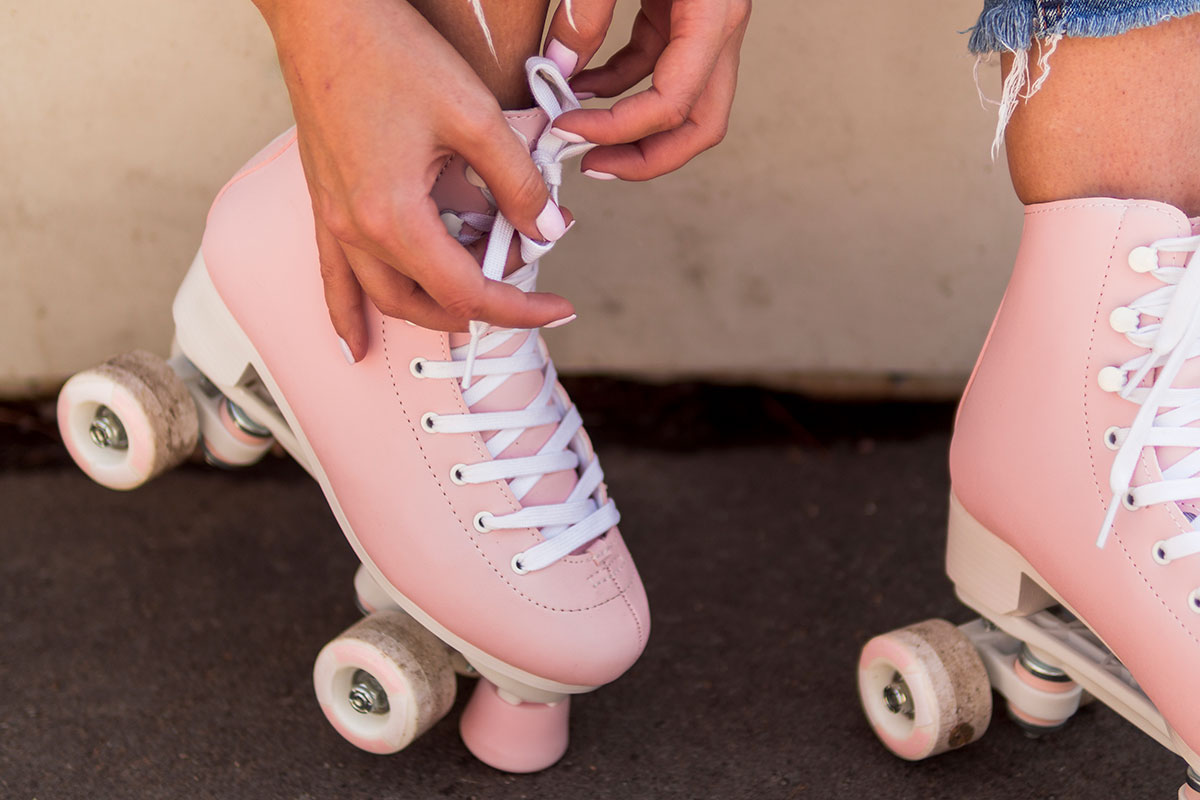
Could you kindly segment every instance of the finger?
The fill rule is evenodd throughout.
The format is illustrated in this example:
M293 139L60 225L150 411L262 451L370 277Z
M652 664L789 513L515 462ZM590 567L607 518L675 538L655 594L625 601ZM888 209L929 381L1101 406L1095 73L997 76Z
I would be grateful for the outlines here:
M561 0L548 29L545 56L555 62L564 76L569 78L585 66L602 44L611 23L616 0Z
M528 147L514 132L496 106L463 125L448 144L454 150L462 155L484 181L504 216L524 235L540 241L556 241L565 233L566 222L561 211L551 198L541 174L531 159Z
M572 82L572 88L578 92L589 92L602 97L615 97L630 89L652 73L659 57L667 45L667 41L651 23L644 13L639 13L635 19L628 44L618 51L602 66L582 72Z
M347 245L346 251L357 279L361 284L362 290L381 313L387 316L408 321L428 329L452 331L465 329L465 323L455 319L440 306L411 279L400 273L368 252Z
M368 341L362 289L349 263L341 245L318 217L316 221L316 235L321 275L325 298L331 321L343 347L343 353L348 355L348 360L355 364L366 355Z
M402 215L405 225L402 235L396 235L386 241L397 255L392 263L404 265L406 274L456 321L478 320L506 327L534 328L573 314L572 304L559 296L546 293L527 294L513 286L485 279L478 263L447 231L431 198L427 196L414 208Z
M679 168L697 155L721 142L726 134L736 87L738 66L738 42L731 42L714 71L707 88L694 107L691 118L676 130L656 134L634 143L597 148L586 155L581 164L581 170L600 177L610 175L629 180L648 180Z
M598 144L615 144L632 142L653 134L677 128L689 118L693 106L703 92L728 37L724 26L719 19L698 15L673 22L671 38L653 68L654 82L650 88L620 100L609 109L585 109L569 112L556 121L556 127L572 132Z

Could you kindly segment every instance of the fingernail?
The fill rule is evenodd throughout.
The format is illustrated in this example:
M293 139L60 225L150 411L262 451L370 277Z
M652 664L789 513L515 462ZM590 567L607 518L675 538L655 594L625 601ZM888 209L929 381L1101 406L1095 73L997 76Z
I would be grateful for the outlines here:
M545 48L545 56L555 63L563 75L568 78L573 75L578 62L578 55L556 39L551 39Z
M343 355L348 364L353 365L356 363L354 356L346 341L342 338L338 336L338 342Z
M593 99L598 96L593 92L574 92L575 98L579 101L584 101L588 100Z
M569 143L583 143L586 141L584 137L576 133L570 132L557 127L552 127L551 132L558 137Z
M550 242L555 242L563 236L567 229L565 220L561 212L552 200L548 200L544 208L537 218L536 225L544 240Z
M591 178L598 180L608 181L617 179L617 176L610 173L589 169L583 170L583 174Z
M545 329L550 329L564 326L577 319L577 314L574 313L566 317L553 321L542 326Z

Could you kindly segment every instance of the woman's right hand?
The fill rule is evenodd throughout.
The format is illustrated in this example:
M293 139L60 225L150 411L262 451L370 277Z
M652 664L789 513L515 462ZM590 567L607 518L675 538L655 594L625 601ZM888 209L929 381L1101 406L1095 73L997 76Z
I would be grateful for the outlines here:
M272 31L295 115L300 153L312 199L325 295L333 326L358 361L368 349L363 294L383 313L434 329L463 330L472 319L509 327L532 328L570 316L571 304L555 294L529 293L483 277L477 260L447 232L429 193L448 155L459 153L486 182L501 212L526 236L542 241L559 239L567 226L522 142L509 127L496 100L451 45L403 0L255 0Z

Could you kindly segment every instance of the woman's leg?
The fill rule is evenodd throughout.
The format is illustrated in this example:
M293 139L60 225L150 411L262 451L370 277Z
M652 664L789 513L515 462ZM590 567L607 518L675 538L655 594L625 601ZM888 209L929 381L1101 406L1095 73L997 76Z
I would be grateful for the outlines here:
M1200 65L1200 15L1194 15L1104 38L1062 38L1045 62L1050 71L1040 88L1016 107L1006 133L1008 161L1013 184L1019 198L1026 204L1093 196L1151 199L1175 205L1190 216L1200 215ZM1010 75L1015 56L1006 53L1003 60L1006 78ZM1032 64L1030 77L1035 83L1041 75L1038 65Z
M503 109L526 108L532 103L523 68L526 59L539 53L549 0L458 0L454 3L443 0L410 0L411 4L453 45L495 95Z

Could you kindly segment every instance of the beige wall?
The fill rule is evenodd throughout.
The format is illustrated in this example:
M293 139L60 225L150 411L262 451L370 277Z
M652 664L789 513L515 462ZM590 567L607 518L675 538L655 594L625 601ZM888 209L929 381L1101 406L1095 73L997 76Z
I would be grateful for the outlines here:
M747 40L740 93L728 142L679 173L645 185L569 181L563 197L582 222L546 262L544 285L572 297L580 320L552 334L556 360L565 371L592 370L664 378L680 374L836 386L841 375L877 389L897 375L917 376L916 387L954 386L968 370L1003 286L1020 220L1003 168L987 157L993 116L977 102L962 30L972 23L979 0L870 0L861 12L836 4L759 0ZM134 1L22 0L0 6L0 217L0 394L30 392L126 347L166 348L170 297L198 242L207 205L225 177L290 120L268 34L247 0ZM985 85L996 86L995 67L983 69ZM629 4L616 30L627 31Z

